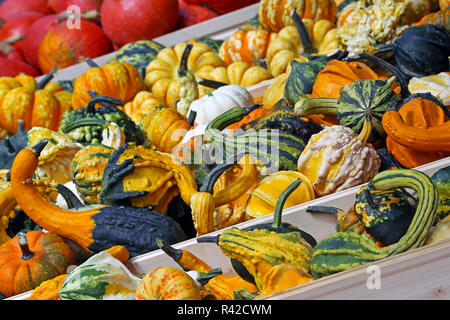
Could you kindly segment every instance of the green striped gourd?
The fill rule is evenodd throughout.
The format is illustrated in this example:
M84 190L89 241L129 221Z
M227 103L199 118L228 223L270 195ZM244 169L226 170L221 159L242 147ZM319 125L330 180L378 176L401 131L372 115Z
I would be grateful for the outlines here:
M437 223L441 220L450 215L450 165L440 169L433 174L431 178L436 184L438 189L439 197L439 205L437 210L437 214L435 223Z
M439 199L438 190L435 183L426 175L416 170L408 169L394 169L378 173L368 184L376 190L388 190L401 187L414 189L418 195L418 199L415 214L405 234L401 237L399 241L388 246L380 248L368 235L351 232L337 232L321 240L314 249L311 264L311 274L317 279L335 273L353 268L409 250L421 246L425 241L427 234L435 219Z
M73 181L80 196L86 204L99 204L98 194L100 193L103 174L110 158L115 150L113 148L98 144L99 145L89 145L79 150L75 155L72 161L72 167Z
M155 59L160 50L161 50L165 47L160 44L150 40L142 40L130 43L123 46L114 54L111 60L116 60L120 62L125 62L130 64L136 67L139 71L141 75L145 75L145 71L147 66L151 61Z
M382 124L382 116L389 107L394 106L400 101L400 96L396 94L392 88L392 82L396 79L392 77L388 80L376 80L368 79L358 80L347 86L341 89L339 98L332 98L324 97L303 99L298 101L294 108L295 112L300 115L305 116L312 114L332 114L336 115L341 125L351 128L355 133L359 133L362 129L366 118L369 118L372 123L373 128L369 143L386 137Z
M236 107L231 109L219 116L209 123L205 131L205 138L214 148L216 162L221 162L231 158L235 155L242 153L249 153L252 157L261 161L270 171L287 170L296 170L298 158L306 145L305 141L294 135L280 130L257 130L251 129L246 131L240 135L230 137L221 132L224 129L231 124L240 121L253 110L258 105L254 105L247 108Z

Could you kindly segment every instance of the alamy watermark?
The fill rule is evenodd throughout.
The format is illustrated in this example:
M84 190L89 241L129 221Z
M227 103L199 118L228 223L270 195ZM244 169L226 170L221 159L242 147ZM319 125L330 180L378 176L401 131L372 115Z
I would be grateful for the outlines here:
M369 290L377 289L381 289L381 270L379 266L377 265L371 265L366 268L366 273L370 274L366 281L366 285Z

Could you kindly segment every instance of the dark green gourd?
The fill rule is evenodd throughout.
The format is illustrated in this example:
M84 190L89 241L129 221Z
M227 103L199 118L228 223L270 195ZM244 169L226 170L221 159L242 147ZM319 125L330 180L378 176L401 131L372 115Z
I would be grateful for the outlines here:
M379 173L369 182L369 186L375 190L388 190L396 188L410 188L416 191L418 196L416 210L413 218L405 234L395 243L385 247L380 248L368 235L351 232L337 232L321 240L313 250L313 256L311 262L311 273L317 279L335 273L353 268L409 250L419 247L424 243L428 232L435 219L439 199L438 190L435 183L425 174L416 170L408 169L394 169Z
M438 189L439 197L439 204L437 212L436 223L448 216L450 213L450 165L440 169L433 174L431 178L436 184Z

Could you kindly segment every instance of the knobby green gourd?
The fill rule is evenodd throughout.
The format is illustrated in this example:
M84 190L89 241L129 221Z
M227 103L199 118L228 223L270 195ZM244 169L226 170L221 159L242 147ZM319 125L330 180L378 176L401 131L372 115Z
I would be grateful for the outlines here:
M250 129L241 135L230 137L221 132L224 129L231 124L240 121L254 109L259 104L245 108L233 108L219 116L209 123L205 131L205 137L214 148L216 162L220 163L240 153L248 153L254 158L260 160L270 171L287 170L296 170L298 158L306 145L305 141L294 135L280 130L258 130Z
M378 80L366 79L355 81L351 85L347 85L341 89L339 98L327 98L323 97L303 99L298 101L295 105L294 110L297 114L304 116L312 114L331 114L336 115L341 125L351 128L355 133L359 133L362 129L366 118L369 118L372 123L373 129L369 142L375 141L386 137L382 124L382 116L389 107L394 106L400 101L400 96L395 93L391 86L396 77L392 77L388 80Z
M368 235L351 232L338 232L331 235L320 241L314 249L311 264L311 274L317 279L335 273L353 268L409 250L421 246L425 241L427 234L435 219L439 199L438 190L435 183L425 174L416 170L406 169L394 169L378 173L368 184L376 190L388 190L401 187L414 189L418 193L418 198L415 215L405 234L401 237L399 241L386 247L380 248L376 244Z

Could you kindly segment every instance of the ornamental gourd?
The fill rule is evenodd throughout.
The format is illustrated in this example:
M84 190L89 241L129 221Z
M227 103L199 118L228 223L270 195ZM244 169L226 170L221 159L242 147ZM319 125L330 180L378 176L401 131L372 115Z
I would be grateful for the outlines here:
M145 115L152 111L156 108L163 107L163 102L157 98L154 94L148 91L139 91L132 101L128 102L123 106L119 106L117 107L127 114L137 125L141 123Z
M430 93L443 103L442 104L448 108L450 108L450 72L441 72L441 73L418 78L416 77L411 78L408 83L408 87L409 91L413 94L418 93Z
M341 125L350 128L356 133L360 133L367 119L370 122L373 129L369 139L370 142L381 140L385 138L386 134L381 122L383 116L387 109L397 104L400 100L400 96L396 94L392 88L392 84L394 77L388 80L374 80L366 79L354 81L351 85L344 86L340 91L339 98L327 98L323 97L302 99L295 104L294 110L298 115L307 116L311 114L329 114L336 115Z
M243 279L239 276L229 276L221 274L210 279L207 283L203 285L205 289L213 294L217 300L234 300L234 291L244 288L251 293L257 292L257 289L255 285ZM157 239L158 246L171 258L185 270L195 271L207 274L213 270L212 268L199 258L190 252L186 250L175 249L167 243L159 239Z
M433 174L431 178L435 183L438 189L439 197L439 204L436 215L436 224L445 219L448 220L448 216L450 215L450 166L447 166L440 169Z
M321 132L312 136L304 150L298 159L298 171L306 175L312 183L317 197L326 195L352 187L368 181L378 172L380 165L380 159L372 145L366 142L371 132L371 122L366 118L362 132L357 136L354 131L349 128L337 125L323 129Z
M92 256L84 262L71 271L64 280L58 293L58 297L62 300L134 300L138 286L142 278L133 275L123 263L105 250Z
M183 138L186 133L191 127L184 116L179 113L175 108L165 108L160 106L155 108L154 108L143 117L141 122L141 126L151 144L160 151L166 153L171 153L174 148Z
M122 245L128 249L131 258L157 248L154 243L155 237L161 238L170 243L182 241L187 238L178 223L165 215L146 208L98 206L94 208L80 208L76 211L62 209L50 203L40 195L36 187L32 182L31 178L37 167L39 154L48 142L44 140L38 143L31 148L24 149L17 154L11 169L11 186L17 202L25 213L36 223L50 232L54 232L77 243L86 251L96 253L116 245ZM129 233L130 228L134 229L133 233Z
M450 129L449 112L435 97L428 93L424 94L414 94L404 101L397 109L386 111L382 118L382 124L387 136L386 142L388 151L404 166L408 168L412 168L444 157L448 155L450 151L449 137Z
M200 289L192 278L185 272L177 268L168 266L161 267L158 267L148 272L140 282L136 292L135 300L201 300Z
M416 25L433 24L441 25L447 29L449 32L450 30L450 19L449 21L450 9L448 8L444 8L439 11L430 13L422 17L422 19L418 21Z
M255 159L260 160L269 170L273 172L284 169L288 170L292 170L296 168L296 162L306 143L295 135L279 130L249 130L238 136L228 137L221 131L231 124L240 121L243 117L251 112L257 105L246 108L232 108L216 118L208 124L205 133L205 138L211 143L212 147L218 150L220 154L215 156L216 161L224 161L238 154L247 153ZM258 141L257 145L253 143L249 141Z
M54 71L46 75L38 84L33 77L25 75L21 75L14 77L0 77L0 94L2 98L0 105L0 127L4 128L10 133L17 133L18 121L21 120L24 122L25 131L35 126L47 128L53 130L58 130L61 119L64 112L72 110L71 94L55 83L48 83L54 75Z
M74 254L71 248L65 243L61 237L54 233L44 233L40 231L32 231L25 234L20 234L10 240L10 241L0 248L0 264L2 271L0 275L0 291L7 296L11 296L31 290L40 285L42 282L65 273L68 266L74 263Z
M133 141L137 144L143 144L145 140L144 134L137 124L133 122L129 116L115 106L118 105L124 105L124 101L116 98L100 95L90 90L88 94L93 96L84 108L73 110L64 114L60 123L59 132L66 134L74 141L83 145L103 143L104 129L112 122L116 123L123 131L125 138L125 142ZM95 108L98 103L104 106L100 108Z
M260 2L258 9L258 23L264 28L273 32L277 32L287 25L292 25L293 23L291 19L291 12L293 8L302 19L310 19L314 21L325 19L334 22L336 18L337 8L336 4L334 0L306 0L284 1L281 2L276 0L264 0Z
M145 71L147 66L151 61L155 59L157 55L164 47L164 46L151 40L141 40L123 45L120 49L116 51L110 60L111 61L115 60L121 62L125 62L129 64L134 66L138 70L142 77L145 77Z
M160 51L155 59L148 64L146 71L145 82L147 89L151 92L168 107L176 108L176 101L180 99L180 90L182 86L179 74L185 74L189 69L196 78L200 72L205 68L225 66L224 62L208 45L201 43L191 44L192 48L188 56L182 60L183 54L189 46L185 43L180 43L175 46L170 48L166 48ZM206 94L200 86L200 97Z
M243 87L249 87L259 83L273 78L270 72L265 68L258 65L252 65L242 61L236 61L227 66L211 67L211 66L203 68L197 75L199 79L201 91L207 93L206 89L209 88L215 89L217 87L206 82L201 81L200 78L221 82L225 84L239 85Z
M435 219L439 198L436 186L432 180L425 174L415 170L407 169L396 169L394 170L387 170L378 174L372 178L368 184L376 190L389 190L395 188L410 188L417 191L417 204L414 216L405 234L401 237L399 241L388 246L380 248L368 235L351 232L337 232L323 239L314 247L311 262L311 272L314 278L317 279L335 273L356 267L385 258L419 247L423 244L430 229Z
M287 188L291 183L298 179L302 179L302 182L298 188L286 199L285 206L287 208L315 199L315 194L312 184L304 174L296 171L278 171L262 179L251 193L245 208L245 214L247 219L257 218L274 212L276 204L283 190Z
M74 157L71 165L72 169L73 181L80 196L85 204L99 204L98 194L100 193L103 174L110 158L115 150L112 148L99 144L97 145L89 145L84 147L77 152Z
M342 48L337 37L337 29L332 21L324 19L316 21L309 19L301 19L294 10L292 16L295 26L287 26L281 30L278 34L274 35L272 40L268 46L266 56L266 63L270 72L274 77L286 71L290 61L293 59L302 59L306 62L312 55L325 55L333 53Z
M194 118L194 126L204 128L196 134L203 134L206 127L210 122L230 109L237 107L244 108L253 104L253 97L247 89L238 85L223 85L209 94L193 102L190 106L187 115L189 119L192 113Z
M285 189L278 200L275 211L273 223L256 225L241 230L235 227L224 230L219 236L206 236L197 238L197 242L213 242L217 243L224 254L232 259L232 264L236 272L247 281L254 282L259 290L263 290L263 280L268 271L275 265L284 264L291 264L305 273L309 273L309 265L312 249L316 243L313 237L307 233L287 223L281 223L281 213L284 203L287 198L300 184L302 180L298 179Z
M75 79L72 99L73 109L79 109L84 108L92 98L88 91L94 91L99 95L113 97L124 101L125 102L131 101L138 92L145 90L145 84L143 79L139 73L138 69L132 65L125 62L121 62L114 60L102 66L98 65L88 58L87 62L90 67L86 72Z

